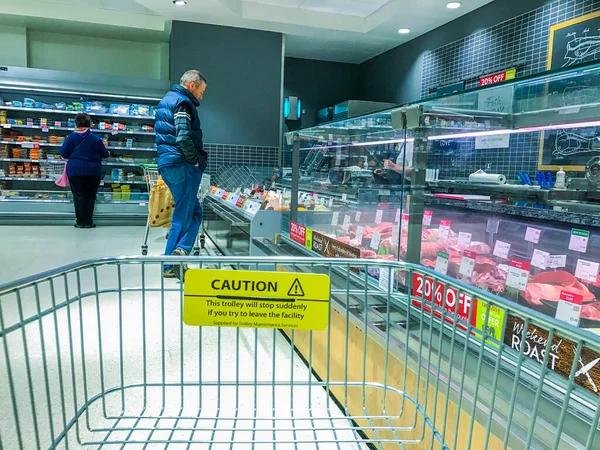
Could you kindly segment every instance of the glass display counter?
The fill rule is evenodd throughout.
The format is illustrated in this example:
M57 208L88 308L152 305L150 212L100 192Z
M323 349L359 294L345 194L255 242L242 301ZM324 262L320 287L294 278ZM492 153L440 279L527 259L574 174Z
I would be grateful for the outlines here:
M429 266L470 284L584 328L600 332L600 90L600 65L592 64L568 70L562 70L423 101L356 118L326 124L286 134L287 159L293 161L291 175L281 181L292 193L289 211L283 213L282 231L284 238L313 255L400 260Z

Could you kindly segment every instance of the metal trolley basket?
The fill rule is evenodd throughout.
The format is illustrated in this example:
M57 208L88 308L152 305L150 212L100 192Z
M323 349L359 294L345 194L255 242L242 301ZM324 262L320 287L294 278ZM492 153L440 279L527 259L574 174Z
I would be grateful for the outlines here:
M115 258L81 262L0 287L0 449L7 449L350 449L493 449L598 448L599 398L577 384L579 366L575 359L569 376L560 379L525 356L525 345L510 350L460 317L458 307L453 313L437 307L438 299L422 301L418 295L440 282L455 290L456 298L485 298L484 307L476 312L487 320L501 308L507 315L517 315L525 326L541 326L550 334L548 350L554 334L572 342L580 361L588 349L600 350L599 340L499 298L469 288L421 266L379 261L265 258L211 258L147 257L143 258ZM182 324L184 286L161 277L163 263L187 263L201 269L243 270L258 270L275 280L278 272L326 273L331 281L330 312L326 331L192 327Z
M151 164L142 164L141 166L144 172L144 178L147 183L148 194L151 195L152 188L158 181L160 177L157 165ZM210 175L205 173L203 176L198 194L198 198L201 206L203 205L204 200L210 191ZM201 223L200 232L195 246L192 250L192 255L197 256L200 254L200 249L205 249L205 234L204 223ZM141 251L142 255L148 255L148 245L147 245L150 227L150 218L148 218L145 231L143 242L141 246ZM168 239L168 232L166 236Z

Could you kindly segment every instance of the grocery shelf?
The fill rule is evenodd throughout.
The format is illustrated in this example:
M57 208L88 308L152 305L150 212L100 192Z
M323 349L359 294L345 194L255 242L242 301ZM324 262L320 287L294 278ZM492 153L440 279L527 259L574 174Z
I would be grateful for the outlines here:
M6 129L12 129L10 128L21 129L50 130L57 131L75 131L75 128L66 127L62 127L48 126L48 127L24 125L4 124L1 126ZM90 129L94 133L107 133L117 135L117 134L140 135L150 135L154 136L155 132L136 131L130 130L118 130L118 131L110 129L105 130L97 129Z
M60 164L64 164L66 160L40 159L33 159L11 158L0 158L0 162L26 162L41 163ZM139 167L141 163L112 161L102 162L102 165L109 166Z
M11 177L3 176L5 177L0 177L0 180L7 181L28 181L43 182L47 182L54 181L57 179L55 178L43 178L23 177Z
M43 182L54 182L58 178L45 178L23 177L15 177L5 176L0 178L0 180L5 181L20 181ZM147 182L144 180L118 180L104 179L101 183L101 185L112 184L141 184L146 185Z
M51 109L30 108L22 107L0 106L0 110L17 111L29 112L36 113L48 113L57 114L76 115L85 112L83 111L70 111ZM90 112L86 113L91 116L104 117L108 117L128 119L155 120L154 116L126 115L115 114L105 113Z
M9 141L3 140L5 141L0 141L0 144L11 145L19 145L23 147L24 148L35 148L35 144L40 147L61 147L63 143L58 143L54 144L50 143L44 143L28 141Z

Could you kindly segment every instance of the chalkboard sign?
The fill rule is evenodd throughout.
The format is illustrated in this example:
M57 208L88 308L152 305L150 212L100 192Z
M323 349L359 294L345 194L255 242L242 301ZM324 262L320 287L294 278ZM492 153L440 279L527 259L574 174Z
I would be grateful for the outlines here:
M547 66L548 70L566 68L590 61L600 59L600 11L583 16L550 27L550 35ZM585 165L592 157L600 155L600 128L587 128L585 129L564 129L542 132L538 165L539 170L557 170L561 167L570 171L585 171ZM600 76L591 74L585 77L576 77L552 81L545 85L546 107L551 108L563 108L561 113L566 115L579 112L578 105L600 102Z
M596 12L578 18L555 25L550 28L550 40L548 58L548 69L555 69L563 67L568 67L597 59L600 59L600 12Z

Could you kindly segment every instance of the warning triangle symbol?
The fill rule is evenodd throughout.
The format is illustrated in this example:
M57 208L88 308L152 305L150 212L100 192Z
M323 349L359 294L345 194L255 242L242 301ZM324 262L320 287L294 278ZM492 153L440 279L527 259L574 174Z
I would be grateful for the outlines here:
M296 278L289 290L287 295L290 296L297 297L301 297L305 296L304 290L303 289L298 278Z

